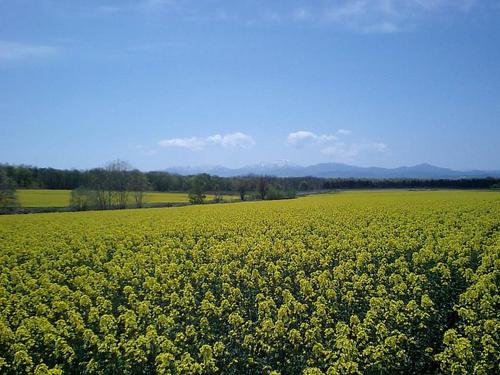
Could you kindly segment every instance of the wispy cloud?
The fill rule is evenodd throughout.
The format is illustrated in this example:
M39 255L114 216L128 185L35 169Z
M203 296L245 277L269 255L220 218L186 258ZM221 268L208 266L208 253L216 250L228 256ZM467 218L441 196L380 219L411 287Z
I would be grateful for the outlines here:
M222 135L218 134L210 136L206 138L206 143L214 145L220 145L224 147L236 147L245 148L250 147L255 145L255 142L252 137L246 134L239 132L228 134Z
M353 132L350 130L344 129L340 129L336 132L340 135L349 135Z
M132 6L136 9L142 10L153 11L163 10L169 8L173 8L181 5L186 1L178 0L140 0L135 2Z
M99 5L94 8L93 9L97 12L105 14L113 14L118 12L122 10L123 9L119 6L115 5L111 5L103 4L104 5Z
M213 9L223 9L225 13L234 15L229 20L240 20L249 25L255 25L261 23L275 23L296 22L337 26L350 31L361 33L392 33L407 29L437 14L464 14L479 6L480 0L332 0L328 1L320 0L291 0L286 3L255 1L252 6L244 7L238 6L239 1L231 3L226 1L216 0ZM201 12L211 12L208 8ZM193 2L190 7L196 7ZM481 3L489 3L487 0Z
M309 17L303 19L318 22L325 24L334 24L356 32L365 33L393 33L407 28L437 14L467 13L477 5L478 0L338 0L325 3L312 2L308 13Z
M318 145L325 144L338 140L340 136L350 135L352 132L346 129L339 129L333 134L317 134L310 131L301 130L294 132L288 134L287 139L287 144L294 146L300 146L313 143Z
M206 22L238 22L244 25L253 26L263 24L302 23L328 25L359 33L392 33L411 28L438 14L444 15L465 14L477 8L489 9L497 6L496 0L334 0L291 0L284 2L273 2L262 0L256 0L249 2L222 0L213 0L209 2L194 0L136 0L119 2L110 1L101 3L97 6L91 5L80 6L80 10L90 15L99 16L114 15L118 13L125 13L136 12L153 15L169 15L177 19ZM63 4L62 0L57 0L56 4Z
M193 137L189 138L179 138L165 139L160 141L159 144L162 147L167 147L165 148L172 147L185 148L193 150L199 150L203 148L206 144L206 140L201 138Z
M93 18L98 17L116 16L120 14L141 13L146 13L157 14L176 9L189 0L134 0L120 1L106 0L98 2L71 2L60 0L51 0L46 2L46 6L50 6L52 12L61 12L61 14L70 15L77 14L84 17L89 17Z
M294 147L304 147L310 149L317 149L321 154L335 158L342 161L352 161L357 157L363 154L381 153L387 151L387 145L381 142L361 141L362 142L346 141L343 139L353 133L349 130L345 129L339 129L333 134L319 134L309 131L302 130L294 132L288 134L286 141L287 144Z
M34 59L38 59L50 57L55 55L59 52L59 48L49 45L31 44L3 41L0 40L0 61L5 61L7 62Z
M215 134L204 138L202 137L177 138L165 139L160 141L159 144L161 147L172 148L170 147L183 148L198 151L203 149L208 146L220 146L226 148L248 148L255 145L254 139L250 136L241 132L234 132L236 133L224 134Z
M305 131L301 130L302 131L293 132L287 135L287 143L293 146L300 146L306 144L315 143L319 143L319 144L328 142L336 140L338 138L332 134L323 134L319 135L309 131Z

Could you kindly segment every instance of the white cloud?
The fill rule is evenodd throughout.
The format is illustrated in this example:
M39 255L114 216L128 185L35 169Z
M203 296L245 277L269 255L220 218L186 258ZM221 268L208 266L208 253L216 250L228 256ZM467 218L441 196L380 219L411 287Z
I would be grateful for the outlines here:
M351 131L344 129L340 129L334 134L318 134L308 131L301 130L294 132L288 134L287 139L287 143L293 146L301 146L307 144L325 144L334 141L338 140L339 136L351 134Z
M287 143L292 146L297 147L304 147L309 146L310 149L314 148L319 149L322 154L327 156L334 157L341 161L352 161L357 157L363 154L381 153L386 151L387 147L384 143L374 142L344 142L342 137L351 135L352 131L345 129L339 129L333 134L317 134L313 132L303 130L289 133L287 137Z
M287 136L287 141L289 144L294 146L309 142L313 142L317 140L317 135L311 132L307 131L299 131L291 133Z
M327 134L318 135L312 132L308 131L298 131L289 134L287 138L288 143L293 146L300 146L305 144L316 143L324 143L338 139L335 135Z
M13 61L44 58L52 56L58 53L60 51L57 47L46 45L28 44L4 41L0 41L0 61Z
M207 144L220 145L224 147L234 147L247 148L255 145L255 142L251 136L245 134L240 132L230 134L222 135L218 134L211 136L207 137L206 140Z
M248 148L255 145L254 139L250 136L241 132L235 132L237 133L223 134L224 135L218 134L213 135L203 138L199 137L181 138L175 138L162 140L158 143L162 147L170 147L185 148L193 150L201 150L207 146L220 146L226 148Z
M195 137L189 138L175 138L162 140L158 143L162 147L170 147L187 148L193 150L197 150L202 149L205 145L205 140Z

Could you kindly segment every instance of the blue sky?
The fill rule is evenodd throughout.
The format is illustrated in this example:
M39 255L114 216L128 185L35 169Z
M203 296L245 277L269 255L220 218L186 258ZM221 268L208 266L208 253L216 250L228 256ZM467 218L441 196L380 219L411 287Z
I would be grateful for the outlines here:
M0 0L0 162L69 168L90 168L120 158L145 171L179 165L222 165L233 167L265 161L285 160L304 165L325 162L342 162L356 165L392 167L426 162L456 169L500 169L500 0L322 0L318 1L126 0L118 1Z

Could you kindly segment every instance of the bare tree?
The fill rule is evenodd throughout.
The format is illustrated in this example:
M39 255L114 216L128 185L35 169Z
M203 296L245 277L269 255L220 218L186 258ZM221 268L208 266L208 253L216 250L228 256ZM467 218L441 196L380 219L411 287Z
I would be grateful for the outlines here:
M136 207L143 207L143 201L144 191L149 190L149 183L147 178L144 174L137 170L135 170L129 173L129 183L128 187L130 191L132 191Z
M92 171L90 185L95 192L96 207L100 209L109 209L115 207L124 208L127 206L128 198L128 184L130 165L122 160L117 160L107 164L104 168L99 168Z
M118 159L112 162L107 165L105 169L107 173L108 186L107 187L108 195L108 199L111 206L116 206L120 208L125 208L127 204L128 196L128 177L127 175L130 170L130 165L126 162Z
M96 202L96 207L99 209L107 209L111 208L112 201L110 193L108 188L110 184L109 180L109 176L107 172L104 168L98 168L93 171L91 176L90 185L95 192Z
M82 211L89 209L96 208L96 192L80 187L71 191L70 206L73 210Z

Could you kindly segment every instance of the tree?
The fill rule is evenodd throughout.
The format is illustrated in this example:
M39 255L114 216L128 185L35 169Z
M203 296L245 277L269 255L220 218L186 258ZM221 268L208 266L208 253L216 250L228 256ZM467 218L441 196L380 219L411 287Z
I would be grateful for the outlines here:
M149 183L147 178L144 174L137 170L135 170L130 173L129 178L129 182L128 186L129 190L133 192L133 195L136 206L139 208L143 206L143 195L144 191L148 190L149 186Z
M219 185L217 183L214 187L214 202L218 203L223 201L223 194Z
M83 211L95 207L96 203L96 198L94 192L84 188L78 188L71 191L70 206L73 210Z
M305 191L309 190L309 187L307 181L303 180L302 180L299 185L298 190L301 191Z
M258 194L259 194L261 199L264 200L268 191L269 187L268 178L265 176L260 176L257 183L257 188Z
M117 160L110 163L104 168L98 168L90 171L90 187L96 192L96 204L98 209L109 209L114 207L125 208L127 204L128 194L128 176L130 168L129 164L123 161Z
M240 198L243 202L245 200L245 196L247 192L248 188L248 184L246 180L244 179L237 179L236 182L236 189L238 192L240 196Z
M17 200L15 184L12 179L9 178L4 170L0 170L0 210L4 210L9 211L13 210L18 207L18 202Z
M278 187L272 185L268 188L267 195L267 199L271 200L275 200L282 199L285 197L283 191Z
M107 188L109 184L108 179L108 175L105 169L101 168L90 170L89 175L89 182L90 188L95 191L96 201L96 207L99 209L107 209L111 207L111 197L108 193Z
M195 204L200 204L204 203L204 198L205 200L206 196L204 193L205 187L204 180L204 176L200 175L196 176L194 176L191 180L191 188L190 188L188 196L190 203Z
M127 204L128 194L128 171L130 171L130 165L126 162L118 159L110 163L106 166L106 170L108 175L108 193L111 197L115 196L115 199L112 198L109 200L117 202L113 204L115 204L120 208L125 208Z

